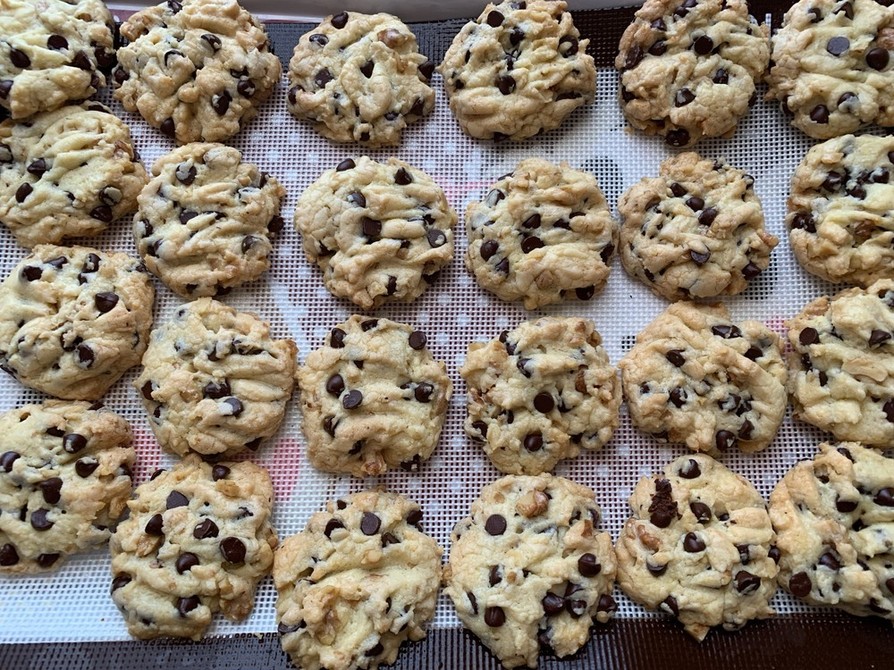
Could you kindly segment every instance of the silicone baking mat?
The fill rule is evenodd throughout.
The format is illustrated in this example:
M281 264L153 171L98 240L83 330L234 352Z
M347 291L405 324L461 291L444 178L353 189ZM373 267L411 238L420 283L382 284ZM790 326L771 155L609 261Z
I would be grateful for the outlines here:
M287 113L285 76L257 119L230 142L249 160L279 179L288 191L281 214L290 223L298 195L321 174L345 158L364 153L379 161L394 155L426 171L442 186L461 219L456 233L456 257L434 286L413 304L386 306L374 314L414 325L428 334L432 355L445 362L455 388L439 447L418 473L395 472L364 480L318 473L307 463L296 394L280 432L250 457L270 470L276 493L274 522L282 539L301 530L309 516L332 498L379 484L417 500L425 511L424 526L447 552L451 527L466 514L481 488L501 475L464 433L465 387L458 373L469 342L489 339L524 320L545 315L578 315L594 320L613 364L629 350L637 333L667 305L625 274L616 258L605 292L586 302L574 302L529 312L500 300L478 287L461 262L466 243L462 215L468 202L483 197L490 184L527 156L537 156L594 173L613 209L621 193L643 177L656 175L660 162L675 152L662 141L630 132L617 103L617 75L611 65L619 37L633 9L575 12L576 21L599 65L596 102L575 112L558 130L521 143L486 143L465 137L449 110L440 75L432 79L437 98L434 114L409 128L399 149L373 151L327 142ZM724 159L753 175L769 229L781 239L769 267L742 295L726 300L734 319L758 319L784 336L784 321L817 296L839 290L803 272L791 253L783 222L790 175L812 142L789 125L777 105L759 100L732 139L702 141L696 149L704 156ZM69 559L58 572L40 577L0 578L0 644L129 640L126 629L109 596L110 560L105 550ZM221 299L235 308L254 312L270 322L275 336L292 338L298 344L300 361L323 343L328 330L355 311L350 303L334 298L324 288L318 270L306 261L295 229L289 223L277 239L269 274ZM681 445L662 445L634 430L624 408L621 423L610 443L601 452L587 452L558 466L555 472L593 488L604 513L603 526L616 538L627 515L627 498L639 477L648 476L685 451ZM766 498L783 473L798 460L811 456L824 434L793 421L788 414L774 442L760 454L743 455L734 450L722 455L723 463L751 480ZM137 373L133 370L106 395L105 404L126 417L134 428L138 457L136 483L174 460L158 450L132 382ZM251 617L238 625L216 617L210 637L273 632L275 592L269 577L261 583ZM170 140L103 94L100 98L128 123L147 168L173 146ZM412 25L422 52L438 62L464 20ZM267 26L277 53L286 66L297 38L311 25L274 22ZM128 220L115 222L106 234L83 243L135 253ZM5 375L0 380L0 411L43 399ZM597 633L598 639L621 634L627 621L657 618L615 591L620 625ZM4 229L0 233L0 272L4 276L25 254ZM165 322L183 301L157 281L156 324ZM449 601L442 593L432 628L453 632L460 626ZM809 611L781 591L771 603L782 617ZM778 26L782 11L772 3L751 3L759 19ZM276 636L260 636L263 649L276 656ZM443 667L473 667L437 657ZM437 648L450 648L441 634Z

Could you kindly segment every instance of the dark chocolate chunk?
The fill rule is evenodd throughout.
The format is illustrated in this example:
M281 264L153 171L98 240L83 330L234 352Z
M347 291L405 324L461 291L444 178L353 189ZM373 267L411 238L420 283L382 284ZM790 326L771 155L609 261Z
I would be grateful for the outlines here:
M649 510L651 523L660 528L667 528L673 520L679 516L676 502L672 496L672 487L669 481L663 478L658 478L655 482L656 491L652 498Z

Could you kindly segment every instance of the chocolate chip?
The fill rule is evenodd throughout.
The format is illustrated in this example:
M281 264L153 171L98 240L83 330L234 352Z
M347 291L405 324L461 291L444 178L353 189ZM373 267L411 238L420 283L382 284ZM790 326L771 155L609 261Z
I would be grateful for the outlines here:
M696 518L699 523L705 524L711 521L713 515L709 506L703 503L697 501L690 503L690 510Z
M679 608L678 604L676 600L673 596L668 596L665 600L661 602L659 606L663 609L669 613L673 614L675 616L679 616Z
M359 68L361 73L367 78L369 78L372 76L374 69L374 62L371 60L369 60Z
M711 53L714 48L714 42L708 35L700 35L693 43L693 50L699 55L707 55Z
M362 402L363 397L361 391L357 390L352 390L345 395L342 400L343 407L346 409L356 409Z
M724 451L734 446L737 442L736 436L731 432L727 430L719 430L715 435L715 444L718 450Z
M834 14L844 13L847 19L853 20L854 15L853 6L851 2L845 2L835 10ZM882 4L886 4L883 1Z
M873 500L877 505L888 507L894 507L894 487L884 487L879 490L874 497Z
M686 403L688 396L687 392L683 388L679 387L675 387L669 394L669 400L675 407L680 408Z
M694 250L690 250L689 253L691 260L700 266L704 264L709 260L710 256L710 252L706 251L705 252L701 252Z
M487 240L483 242L480 248L480 254L483 260L488 260L497 252L499 244L494 240Z
M694 479L700 476L701 474L700 466L696 460L691 458L679 469L678 475L685 479Z
M694 93L688 88L678 90L675 96L675 107L681 107L686 106L694 101L696 97Z
M658 39L648 48L648 53L654 56L660 56L667 52L667 44L665 40Z
M6 567L16 565L19 561L19 557L15 548L12 544L8 543L0 546L0 566L4 566Z
M22 69L30 67L31 63L30 58L23 51L10 47L9 54L10 60L15 67Z
M551 394L545 391L537 394L534 399L534 407L539 411L543 413L547 413L553 410L555 406L554 400Z
M194 181L197 175L197 171L194 165L184 162L178 165L175 171L175 175L178 180L185 185L191 185Z
M189 502L188 498L177 490L172 490L166 498L166 509L168 510L180 507L188 506Z
M682 128L669 131L666 135L665 138L666 143L675 147L682 147L686 145L690 142L690 135L688 131Z
M215 112L220 116L224 116L228 111L232 98L231 94L225 90L217 94L211 96L211 105Z
M503 14L495 10L493 10L487 14L486 20L487 24L492 27L498 27L503 23L504 19Z
M736 325L730 325L723 324L712 326L711 331L714 334L724 339L741 338L742 336L741 330Z
M485 529L490 535L495 536L501 535L506 531L507 525L506 519L502 515L494 514L488 517L485 523Z
M246 547L243 541L235 537L227 537L220 542L219 547L222 554L227 562L235 564L243 563L246 555Z
M33 188L30 184L26 182L21 184L16 191L15 198L17 203L21 203L33 192Z
M42 268L35 266L25 266L21 272L22 277L28 282L35 281L40 279L42 275Z
M716 84L725 85L729 85L729 74L727 70L723 68L719 68L714 74L712 80Z
M2 467L4 471L8 473L12 470L14 462L19 459L21 455L14 451L7 451L0 456L0 467Z
M409 344L412 349L417 350L421 350L425 348L427 343L427 337L424 332L420 331L413 331L409 336Z
M888 421L894 423L894 398L886 400L883 406L883 410L885 414Z
M839 496L836 499L836 508L839 512L847 514L852 512L857 509L858 505L858 501L842 500Z
M689 531L684 538L683 545L685 551L691 553L697 553L705 550L706 546L703 540L694 533Z
M154 514L146 524L144 530L147 535L158 537L163 535L163 518L161 514Z
M516 81L511 75L500 75L495 79L495 84L503 95L509 95L516 89Z
M699 214L698 219L699 224L707 227L711 225L716 218L718 214L718 209L711 207L704 210Z
M112 310L116 306L119 301L119 297L117 294L110 292L99 292L94 297L94 303L97 310L101 313L106 313Z
M177 600L176 608L181 617L186 617L188 613L196 609L201 604L198 596L191 596L187 597L182 597Z
M86 368L90 368L95 361L95 355L91 347L85 344L79 344L75 350L75 354L80 365Z
M189 552L185 552L176 559L175 566L178 574L182 574L200 563L199 558L193 553Z
M889 54L887 50L879 47L874 47L867 52L865 58L868 65L873 69L880 71L887 67L889 60Z
M484 618L485 622L489 627L495 627L493 628L501 627L505 622L506 618L503 608L497 606L486 607ZM496 12L491 12L492 14Z
M326 383L326 389L328 393L336 397L339 397L346 387L342 376L338 374L335 374L330 376Z
M435 68L435 64L431 60L427 60L418 67L419 72L423 77L424 79L429 80L432 78Z
M657 566L650 564L652 563L647 562L646 565L648 571L651 575L655 577L659 577L666 573L667 568L667 564Z
M333 16L330 21L331 25L337 29L343 29L348 22L349 16L347 12L342 12Z
M364 235L374 240L379 238L382 228L381 222L365 216L361 220L361 227Z
M329 69L324 67L315 74L314 81L318 88L324 88L327 83L331 82L334 78L332 74Z
M43 532L53 528L54 522L49 520L47 517L49 510L41 508L32 512L30 521L31 525L35 530Z
M63 449L69 453L76 453L86 448L88 441L84 436L76 433L69 433L64 436L63 441Z
M111 593L125 586L133 580L130 575L126 573L118 573L114 578L111 584Z
M161 132L169 137L174 138L176 133L175 126L173 119L169 117L160 123L160 128Z
M809 116L812 121L819 124L827 124L829 121L829 109L824 105L820 104L813 108Z
M578 570L583 577L596 577L601 571L602 567L593 553L584 553L578 560Z
M677 349L673 349L668 351L665 355L666 360L676 367L681 367L685 363L685 359L683 355L683 350Z
M835 36L829 40L826 46L826 50L832 55L838 57L845 53L850 48L850 42L845 36Z
M221 411L224 416L238 417L244 412L244 404L236 397L230 397L225 399L224 399L222 404L227 406L225 409L221 407Z
M37 556L36 561L41 568L49 568L60 558L60 554L56 553L43 553Z
M329 342L329 346L333 348L344 348L344 339L346 336L346 332L339 328L333 328L330 334Z
M564 611L565 603L564 599L560 596L548 591L541 601L541 605L545 615L550 616L558 615Z
M43 498L48 504L55 505L61 500L61 490L63 483L62 479L58 477L52 477L37 484L37 488L41 490Z
M433 248L437 248L446 244L447 240L445 233L441 230L433 228L428 231L426 236L430 246Z
M838 559L830 552L825 552L819 559L818 564L827 568L833 571L841 570L841 565Z
M644 56L641 46L635 45L630 49L628 50L625 60L625 69L627 70L634 69L642 60Z
M224 380L220 382L213 381L206 384L203 388L203 398L218 399L231 395L231 390L228 381Z
M873 329L870 334L869 343L872 346L876 346L881 344L891 339L892 336L890 332L885 331L878 329Z
M802 211L795 214L791 222L791 227L794 229L803 229L811 233L816 233L815 221L811 213Z
M669 526L672 520L678 517L677 504L673 499L672 494L672 487L668 479L658 478L655 483L656 491L652 498L649 510L651 523L659 528L665 528Z
M817 330L811 327L807 327L802 330L799 335L799 341L802 346L807 346L819 342L819 334Z
M743 570L736 573L735 578L735 585L738 592L743 595L747 595L754 592L760 588L761 584L761 578L749 572Z
M195 526L193 532L193 537L197 539L217 538L219 532L219 528L213 520L207 518L204 519Z
M371 512L364 512L360 524L360 528L364 535L371 536L379 532L381 521L377 515Z
M536 452L543 448L544 442L542 435L539 431L534 433L531 433L525 436L523 443L525 449L531 452Z
M521 244L521 248L524 253L527 254L533 251L533 250L541 248L545 246L543 241L539 237L533 236L529 236L524 238Z
M809 595L812 589L812 584L809 575L805 572L801 572L793 575L789 582L789 589L793 595L803 598Z

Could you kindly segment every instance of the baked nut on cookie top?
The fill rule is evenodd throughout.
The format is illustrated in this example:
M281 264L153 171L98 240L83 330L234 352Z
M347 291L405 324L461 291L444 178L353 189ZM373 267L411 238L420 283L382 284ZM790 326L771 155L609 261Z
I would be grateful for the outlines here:
M478 18L466 24L450 45L438 70L443 76L450 107L464 131L474 138L499 140L508 138L520 140L558 127L571 112L593 100L596 87L596 72L593 58L585 53L590 40L582 40L564 1L533 0L526 2L508 1L488 4Z

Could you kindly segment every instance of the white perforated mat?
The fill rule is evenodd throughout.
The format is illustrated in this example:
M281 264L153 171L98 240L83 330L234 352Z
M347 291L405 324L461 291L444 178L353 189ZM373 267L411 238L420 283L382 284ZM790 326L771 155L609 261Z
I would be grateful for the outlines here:
M398 150L365 152L377 160L395 155L426 171L443 187L461 222L456 237L456 257L435 285L413 304L382 308L376 314L426 330L433 355L446 363L456 389L440 444L419 473L391 472L378 479L361 480L318 473L307 462L296 397L278 436L266 441L253 459L270 470L276 492L274 521L281 538L296 533L327 499L379 484L418 500L425 512L424 526L446 550L453 525L465 515L481 488L501 475L464 433L465 387L457 372L470 341L488 339L526 319L548 314L585 316L596 323L613 364L632 346L636 333L667 305L625 274L617 258L605 291L589 302L576 302L527 313L518 305L506 304L478 287L464 268L461 258L467 244L461 220L467 203L484 195L492 182L530 155L593 172L614 209L620 194L644 176L656 175L659 163L674 152L661 140L629 133L617 103L617 74L610 68L599 71L597 102L575 113L558 131L521 143L482 143L465 137L450 114L439 75L432 81L438 98L433 116L411 127ZM231 142L251 161L278 178L289 191L281 213L289 224L276 242L269 275L222 298L227 304L256 313L271 323L275 336L295 339L302 362L310 350L322 345L329 329L353 312L351 304L332 297L323 286L318 270L307 262L291 220L297 197L320 173L362 150L328 143L287 114L285 77L257 120ZM837 290L802 271L790 251L783 222L789 178L811 142L789 126L776 105L759 101L732 140L704 141L696 148L705 156L725 159L755 176L755 190L762 200L769 230L781 238L769 269L742 295L726 301L735 319L757 318L784 335L783 322L816 296ZM0 643L128 639L126 628L109 595L110 577L108 552L99 551L68 560L56 574L31 578L0 578ZM615 539L627 514L626 500L636 481L686 451L682 446L661 445L635 431L624 412L619 430L605 449L559 465L556 472L593 488L603 509L605 525ZM754 456L726 453L722 462L751 480L765 497L792 463L811 455L823 434L788 417L770 448ZM173 460L159 452L132 384L133 370L105 398L106 405L124 415L133 425L138 453L137 483ZM217 619L209 635L275 631L274 590L269 576L260 586L253 614L240 625ZM138 117L108 102L132 128L134 139L147 167L173 144ZM42 398L4 374L0 379L0 412ZM83 243L135 253L129 221L117 221L105 235ZM6 230L0 230L0 270L3 276L25 255ZM165 322L182 301L157 281L156 323ZM434 626L459 626L448 598L441 595ZM617 591L618 617L648 616ZM805 609L781 592L773 602L780 615ZM290 55L292 45L277 44L281 57Z

